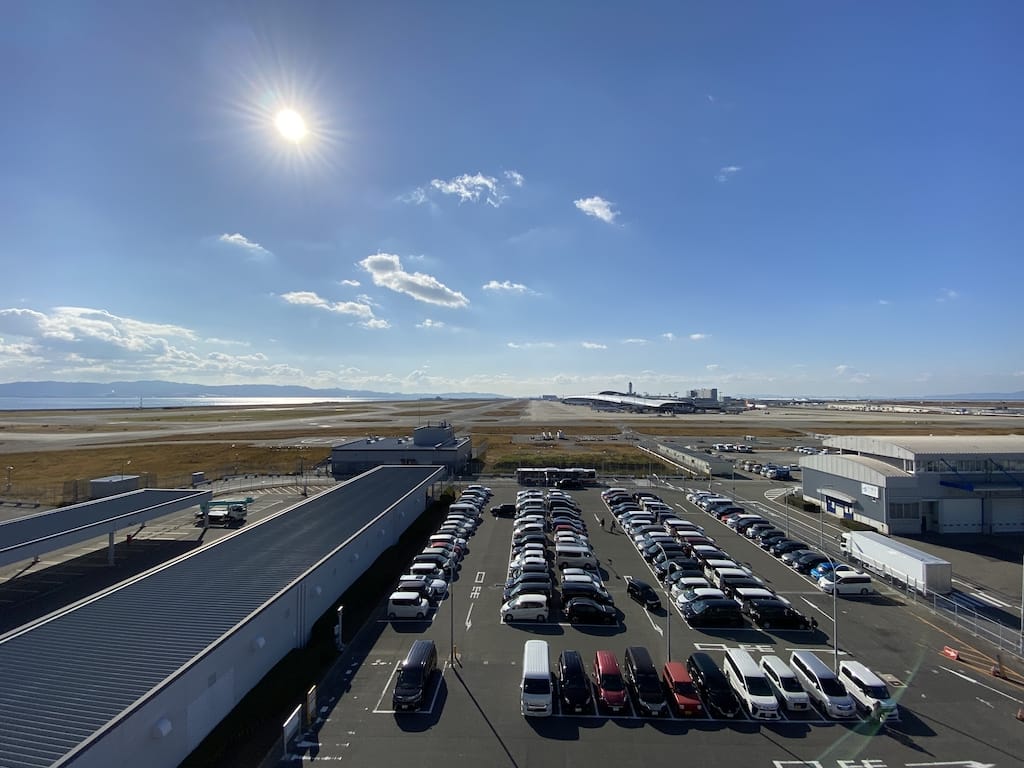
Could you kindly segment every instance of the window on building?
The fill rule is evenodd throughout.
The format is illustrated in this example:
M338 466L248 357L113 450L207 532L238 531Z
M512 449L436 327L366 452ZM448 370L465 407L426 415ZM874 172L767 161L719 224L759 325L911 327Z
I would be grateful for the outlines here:
M889 502L889 519L918 519L920 516L918 502Z

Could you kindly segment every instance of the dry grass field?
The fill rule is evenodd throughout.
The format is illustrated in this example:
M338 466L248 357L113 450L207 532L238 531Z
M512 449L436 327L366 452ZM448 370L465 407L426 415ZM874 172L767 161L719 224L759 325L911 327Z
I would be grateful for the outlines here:
M622 473L666 470L632 445L637 436L673 437L687 440L745 442L748 435L768 443L788 443L819 434L1006 434L1022 432L1024 420L1010 416L989 418L938 415L854 413L796 408L735 415L704 414L677 417L599 412L549 401L513 400L428 400L387 402L325 403L321 405L136 409L101 411L0 412L0 481L6 481L5 468L10 467L11 488L0 483L0 498L59 503L65 482L121 474L145 474L149 483L166 487L187 483L192 472L203 471L210 479L238 473L291 474L327 458L331 444L368 435L406 436L418 425L448 421L461 435L471 435L485 474L509 474L518 466L577 466ZM567 439L543 441L540 434L564 429Z

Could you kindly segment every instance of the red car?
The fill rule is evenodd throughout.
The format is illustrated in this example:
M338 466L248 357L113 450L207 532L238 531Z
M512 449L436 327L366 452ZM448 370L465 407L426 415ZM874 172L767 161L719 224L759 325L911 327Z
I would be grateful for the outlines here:
M596 693L597 701L605 706L612 712L620 712L626 709L626 687L616 657L612 651L600 650L595 653L593 681Z
M664 665L662 677L670 695L669 699L676 713L681 716L695 716L703 713L703 706L694 687L690 676L684 664L677 661L670 661Z

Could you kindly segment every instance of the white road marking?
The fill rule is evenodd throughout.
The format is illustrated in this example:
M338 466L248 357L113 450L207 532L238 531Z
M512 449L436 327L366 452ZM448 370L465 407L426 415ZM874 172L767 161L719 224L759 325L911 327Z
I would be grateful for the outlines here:
M475 576L475 583L480 584L485 581L485 571L478 571Z
M1009 609L1013 606L981 593L972 591L971 596L976 599L997 607Z
M663 636L664 632L663 628L653 620L652 616L644 609L644 614L655 631L657 631L659 635Z
M471 603L466 618L465 625L467 632L472 626L471 616L475 603Z
M830 621L834 621L833 617L828 614L821 608L811 601L804 597L800 598L809 605L822 613Z
M1024 701L1016 698L1004 692L990 686L986 685L975 679L958 671L940 665L939 668L944 670L966 681L1009 699L1019 704L1024 705Z
M391 687L391 683L395 673L401 665L401 661L397 661L394 666L389 676L386 684L382 690L381 694L373 711L378 713L380 710L381 704L386 694Z

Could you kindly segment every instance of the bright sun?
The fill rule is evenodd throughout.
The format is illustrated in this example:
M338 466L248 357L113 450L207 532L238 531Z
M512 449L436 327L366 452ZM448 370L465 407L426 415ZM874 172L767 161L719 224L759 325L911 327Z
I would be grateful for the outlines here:
M291 109L284 109L277 113L275 120L275 125L282 136L289 141L296 143L301 142L306 136L308 132L305 122L302 117L295 111Z

